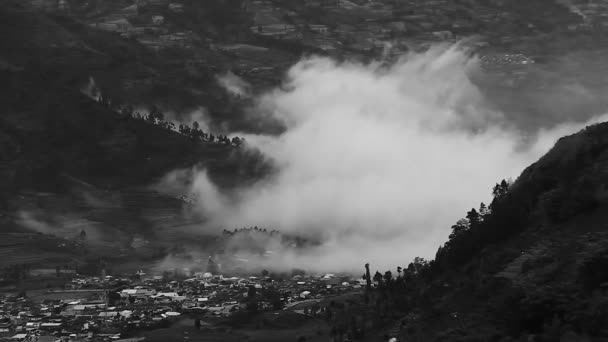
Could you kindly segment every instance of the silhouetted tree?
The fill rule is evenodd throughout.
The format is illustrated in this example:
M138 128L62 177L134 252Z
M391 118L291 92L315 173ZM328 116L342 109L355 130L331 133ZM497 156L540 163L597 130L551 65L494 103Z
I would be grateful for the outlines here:
M479 209L479 214L482 219L487 215L489 214L489 210L486 205L485 203L481 202Z
M255 297L257 292L255 286L251 285L248 288L248 298L253 298Z
M499 183L497 183L494 187L492 192L493 196L495 199L500 198L507 194L509 190L509 183L505 180L504 179Z
M369 263L366 263L365 266L365 273L364 277L366 280L366 289L369 290L371 289L371 277L370 272Z
M453 240L468 230L470 226L469 224L469 220L465 219L459 219L456 224L451 227L452 228L452 232L449 237L450 240Z
M470 228L471 227L474 227L478 225L480 221L480 217L479 214L476 209L473 208L467 213L466 218L468 219Z
M390 271L386 271L383 277L386 284L387 285L391 285L391 284L393 280L392 272L389 270Z
M379 272L377 270L373 278L374 281L380 283L382 282L383 278L382 274Z

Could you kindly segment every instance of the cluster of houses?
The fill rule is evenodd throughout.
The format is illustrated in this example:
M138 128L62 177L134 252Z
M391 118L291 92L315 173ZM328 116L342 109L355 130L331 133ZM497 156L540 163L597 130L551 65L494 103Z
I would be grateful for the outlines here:
M523 54L496 54L494 55L485 55L480 58L481 64L485 69L494 70L499 69L503 70L512 67L529 65L534 63L533 59Z
M603 29L608 29L608 21L605 20L608 16L608 3L601 0L574 0L569 2L569 4L571 11L577 14L581 17L582 21L580 24L572 24L567 28L572 31L581 30L585 30L593 27Z
M103 30L117 33L124 37L136 39L146 46L156 50L172 47L190 48L197 37L192 31L176 32L170 32L165 25L166 21L165 14L168 13L178 14L184 12L184 5L178 1L160 0L136 0L129 6L125 6L118 3L114 6L120 6L108 12L108 14L103 14L91 19L89 25L96 28ZM134 24L130 18L147 18L147 20L139 22Z
M250 34L297 42L329 52L348 50L367 52L377 49L384 49L387 41L391 41L396 54L404 53L406 45L415 45L419 41L454 41L489 26L495 27L507 23L523 26L533 32L537 27L532 23L524 22L506 9L504 0L489 0L481 2L474 0L451 1L447 0L418 0L400 1L378 0L305 0L296 5L281 4L271 0L245 0L240 10L247 12L251 20ZM129 5L118 2L111 8L91 19L90 25L104 30L116 32L126 37L132 37L153 48L158 49L177 46L187 48L192 47L198 38L194 32L172 32L167 28L165 15L184 13L184 4L179 0L135 0ZM581 24L571 23L567 30L576 30L593 25L608 26L605 19L608 12L608 4L599 0L575 0L570 2L572 11L579 14L583 20ZM66 3L65 1L29 0L39 7ZM512 37L493 38L497 44L508 42ZM148 18L143 22L133 23L131 17Z
M318 7L338 18L357 18L356 24L351 20L331 22L313 22L294 11L279 7L269 0L255 0L250 3L254 24L249 30L256 35L269 36L279 39L299 41L306 45L330 52L338 50L350 50L365 52L386 48L386 42L392 42L392 53L399 55L406 51L408 45L415 45L417 41L454 41L471 32L483 22L489 23L501 14L494 10L480 8L474 17L462 14L467 12L466 7L447 0L411 1L398 6L396 2L367 0L313 1L305 1L304 4L309 7Z
M177 280L166 274L149 277L140 270L137 274L122 278L109 276L101 277L84 277L76 276L60 290L41 290L37 292L0 295L0 340L23 341L73 342L80 341L140 341L126 336L138 336L137 332L169 326L173 322L184 319L203 319L206 327L211 327L214 320L227 318L240 311L247 310L247 302L252 290L260 294L272 287L280 298L281 307L286 308L299 302L343 293L361 288L361 281L350 277L331 274L306 276L296 275L287 280L275 281L266 276L226 277L205 272L198 272L186 278L182 274ZM258 310L279 309L275 303L271 303L267 297L258 294Z

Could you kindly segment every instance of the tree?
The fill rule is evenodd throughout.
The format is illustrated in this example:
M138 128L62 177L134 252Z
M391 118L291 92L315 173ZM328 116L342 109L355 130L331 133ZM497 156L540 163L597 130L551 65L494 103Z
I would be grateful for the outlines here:
M184 125L183 127L183 131L182 134L186 136L190 136L192 131L192 130L188 125Z
M263 277L267 277L269 275L269 271L265 269L261 271L261 273Z
M248 292L246 308L248 312L253 313L257 312L258 310L258 301L256 297L257 292L255 286L251 285L248 288Z
M377 271L376 270L375 276L374 274L373 280L378 283L381 283L383 279L383 277L381 273Z
M156 119L160 122L164 122L165 118L163 113L159 110L157 108L156 116L155 114Z
M250 299L255 297L257 292L255 286L251 285L248 288L248 298L250 298Z
M156 107L157 106L153 106L150 110L147 117L147 121L150 123L155 124L156 122L156 115L158 111Z
M509 190L509 184L504 178L501 182L496 184L493 189L492 192L494 198L500 198L507 194Z
M280 293L279 292L274 286L270 286L265 290L264 294L269 303L271 304L274 310L278 310L282 308L283 304Z
M479 214L482 219L487 215L489 214L489 210L486 205L485 203L481 202L479 209Z
M419 257L415 257L413 261L408 266L407 271L415 275L421 273L427 266L428 268L428 261L427 261L423 258Z
M194 121L192 124L193 129L197 130L199 129L199 125L197 121Z
M305 270L296 268L294 268L293 270L292 268L291 275L293 277L298 275L300 276L304 276L306 274Z
M134 113L133 114L134 110L133 107L130 105L126 105L121 108L120 113L125 116L132 117L133 117Z
M365 270L366 270L365 274L366 284L366 288L367 290L371 289L371 277L370 272L369 263L366 263L365 266Z
M386 284L390 284L391 283L393 279L392 274L393 273L389 270L390 271L386 271L383 277Z
M452 231L452 232L449 237L450 240L453 240L464 233L464 232L468 231L470 226L469 224L469 220L467 219L459 219L456 224L451 227Z
M468 219L470 227L474 227L475 226L480 222L480 218L479 214L475 208L473 208L467 213L466 218Z

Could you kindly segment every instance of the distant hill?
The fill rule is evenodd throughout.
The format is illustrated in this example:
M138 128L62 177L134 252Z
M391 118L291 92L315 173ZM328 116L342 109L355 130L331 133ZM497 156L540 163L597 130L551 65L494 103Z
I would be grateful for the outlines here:
M0 2L0 155L0 240L7 242L0 247L0 255L14 255L0 262L0 270L14 272L27 266L44 264L45 268L71 263L96 265L101 257L111 260L151 260L164 257L166 251L184 241L200 248L206 238L202 235L194 236L201 218L183 219L184 204L182 200L157 193L149 188L170 170L198 165L206 168L214 182L227 189L264 175L261 159L234 146L194 141L178 132L118 113L116 109L119 104L139 105L144 109L156 105L178 111L205 103L213 106L216 102L219 113L231 107L225 91L216 84L215 71L201 67L196 75L189 74L182 65L189 55L180 49L172 50L173 58L158 54L136 41L96 29L56 11L38 11L25 2L9 0ZM98 102L84 90L92 76L106 101ZM84 247L76 243L81 230L88 234ZM220 120L237 120L239 112L235 111ZM205 94L187 92L190 87L207 90ZM179 231L185 227L191 230L186 233Z
M0 3L0 73L2 77L0 107L0 158L5 181L3 188L19 188L24 185L51 187L57 183L52 176L64 172L95 183L122 184L144 184L173 168L208 160L227 160L231 153L218 147L193 144L186 138L176 133L123 117L85 96L81 91L93 76L104 97L116 104L166 105L168 101L178 103L184 108L201 102L201 97L189 99L183 85L193 82L211 92L222 93L211 71L198 80L186 74L183 67L167 65L165 59L137 43L107 32L98 31L66 17L35 11L24 2L10 0ZM119 84L128 80L149 79L150 85L133 87L128 92Z

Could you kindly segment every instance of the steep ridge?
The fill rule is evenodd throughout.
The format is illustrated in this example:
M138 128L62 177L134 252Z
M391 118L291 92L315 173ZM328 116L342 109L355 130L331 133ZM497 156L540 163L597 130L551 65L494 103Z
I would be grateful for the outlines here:
M608 155L608 122L591 126L576 134L560 139L552 149L537 162L526 169L510 187L507 193L497 197L491 206L492 211L469 230L455 235L439 250L435 260L417 267L422 271L407 274L414 278L393 299L405 305L393 313L398 316L405 313L418 315L418 319L404 319L386 330L393 336L400 336L403 340L438 341L512 341L538 339L545 341L604 341L608 336L607 324L608 296L606 289L608 282L608 213L606 159Z

